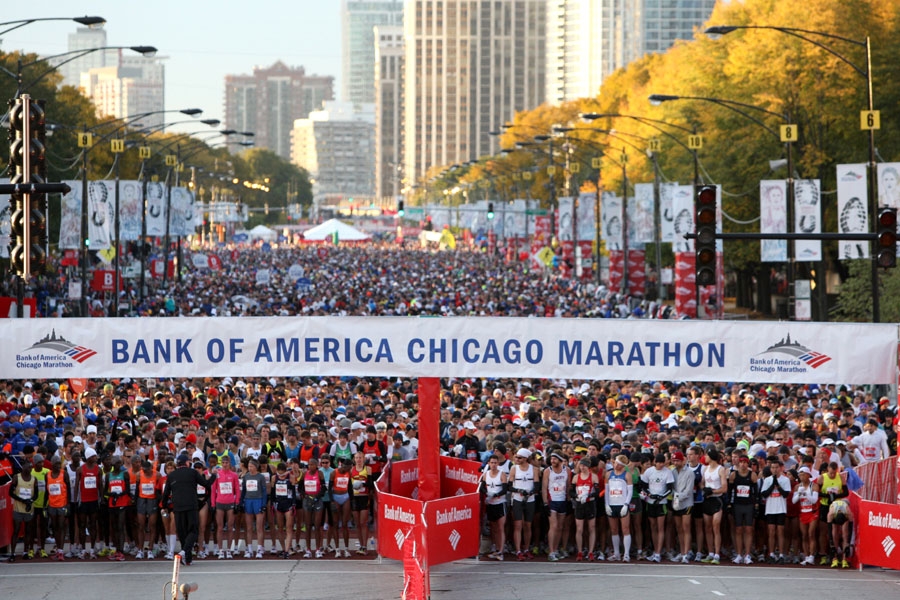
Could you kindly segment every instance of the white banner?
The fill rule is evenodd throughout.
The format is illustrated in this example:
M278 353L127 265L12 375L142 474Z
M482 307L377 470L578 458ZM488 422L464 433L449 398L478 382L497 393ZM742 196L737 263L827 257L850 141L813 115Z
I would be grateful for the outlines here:
M787 195L786 180L760 180L760 233L787 233ZM787 240L761 240L760 246L761 254L761 262L787 262Z
M596 237L596 226L597 214L595 209L596 205L596 193L583 193L579 195L576 211L577 221L576 227L577 231L577 240L582 241L595 241Z
M640 244L647 243L653 243L655 239L654 214L654 184L650 183L634 183L635 203L633 212L629 217L633 219L634 225L633 229L634 235L633 241Z
M869 225L867 205L867 170L865 164L846 164L836 166L837 190L838 225L838 233L868 233ZM860 259L869 258L869 241L851 241L839 240L839 259Z
M897 380L897 324L834 323L657 321L589 319L357 317L301 317L187 318L175 319L75 319L3 320L0 325L4 342L0 348L0 377L7 379L91 377L186 377L209 376L260 377L291 375L342 375L408 377L524 377L534 378L719 381L807 383L886 384ZM865 353L846 340L865 340Z
M611 192L604 192L602 196L602 208L601 215L602 229L601 234L607 250L624 250L623 229L622 199L616 196Z
M671 243L675 242L674 223L673 200L679 184L675 183L660 183L660 206L662 237L662 241Z
M88 182L88 229L90 245L89 250L103 250L111 247L113 228L113 216L114 182L100 180Z
M147 206L146 218L147 222L146 227L147 236L162 237L165 235L167 202L165 185L161 182L149 182L147 185L147 196L146 200Z
M140 181L128 180L119 181L119 205L120 225L119 232L121 241L136 241L140 239L141 225L142 185Z
M795 233L821 233L821 203L820 180L795 180L794 185L794 207ZM794 256L796 261L817 261L822 260L821 240L796 240Z
M171 190L171 208L170 237L185 237L194 233L194 223L196 215L201 211L195 210L193 194L186 187L173 187Z
M693 186L689 185L678 185L675 191L672 201L673 227L674 234L673 249L674 253L683 252L694 253L694 244L693 240L685 239L684 234L694 232L695 228L694 221L694 209Z
M885 206L900 209L900 163L877 163L877 169L879 206Z
M558 199L558 215L556 236L559 241L573 241L574 212L574 198L570 197L562 197Z

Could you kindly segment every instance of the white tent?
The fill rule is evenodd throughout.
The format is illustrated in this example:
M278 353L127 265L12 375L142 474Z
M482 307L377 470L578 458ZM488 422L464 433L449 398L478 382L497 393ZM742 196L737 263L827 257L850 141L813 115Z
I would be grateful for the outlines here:
M277 232L263 225L259 225L246 232L249 238L249 241L263 240L269 242L275 241L277 238Z
M357 241L370 239L369 235L359 230L336 219L331 219L304 232L304 239L314 241L330 239L337 230L338 241Z

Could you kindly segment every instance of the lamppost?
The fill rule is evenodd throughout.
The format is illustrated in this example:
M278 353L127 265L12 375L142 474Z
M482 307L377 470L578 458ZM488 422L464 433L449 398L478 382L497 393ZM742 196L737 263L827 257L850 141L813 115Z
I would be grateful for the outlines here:
M786 146L788 176L787 185L786 217L789 224L793 228L793 213L794 179L792 152L792 143L798 139L797 125L792 124L789 114L783 115L754 105L736 101L712 97L653 94L649 98L651 104L658 105L668 101L687 100L707 102L718 105L738 114L762 128ZM788 242L788 271L787 275L789 292L788 305L788 319L792 320L795 315L794 270L794 251L792 242ZM750 110L773 116L785 122L777 132L746 110ZM700 286L696 285L698 313L700 306Z
M871 219L874 227L878 217L878 200L876 186L876 161L875 130L880 128L880 111L874 110L874 101L870 37L866 36L864 40L849 38L828 32L788 27L761 25L721 25L707 28L704 33L712 37L724 35L740 29L767 30L775 31L797 38L814 45L827 52L852 68L855 72L866 80L867 109L861 112L861 129L868 131L868 147L869 153L868 170L868 191L870 198ZM871 245L871 283L873 322L880 323L880 305L877 260L877 240L872 240ZM865 50L865 68L861 67L837 51L833 47L815 38L822 38L861 47Z

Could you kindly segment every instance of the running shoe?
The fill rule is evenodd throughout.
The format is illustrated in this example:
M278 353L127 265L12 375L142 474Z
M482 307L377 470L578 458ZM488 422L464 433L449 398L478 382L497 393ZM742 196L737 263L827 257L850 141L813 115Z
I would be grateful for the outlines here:
M167 552L165 555L165 560L174 560L174 553L172 552Z
M335 558L340 558L341 556L341 552L338 548L334 550Z
M223 550L220 550L217 556L218 560L222 560L225 559L225 554Z
M819 565L822 566L826 566L828 563L828 559L827 555L823 555L820 560Z
M841 562L841 568L846 569L850 568L850 566L849 562L845 559L844 558Z
M518 551L516 554L517 561L519 561L521 562L526 560L523 552L522 551Z
M138 560L142 560L144 559L144 555L143 551L139 550L135 556L136 559Z
M366 548L365 547L361 547L356 550L356 554L364 556L367 555L368 552Z
M226 554L226 559L230 560L233 559L233 553L230 551L226 551L225 556Z
M146 560L152 560L155 558L155 554L153 550L152 549L148 549L145 556Z
M711 564L714 559L714 555L711 553L706 556L706 557L702 558L699 562L706 564Z
M26 560L31 560L34 558L35 554L33 549L31 550L26 551L28 552L23 553L23 559Z
M621 561L621 556L618 554L613 553L609 558L609 562L617 562Z
M559 554L555 552L551 552L548 556L548 561L552 562L556 562L560 560L560 558L561 558Z
M579 551L576 556L575 561L578 562L582 562L584 559L584 553L583 551Z
M715 565L719 565L720 563L720 556L716 553L713 557L712 561L710 561L710 564Z
M307 549L304 553L303 556L304 559L308 559L312 558L312 554L310 550Z
M704 557L703 553L698 551L694 556L694 562L704 562Z
M733 558L732 563L738 565L743 564L743 557L739 554L738 554Z
M690 561L688 556L686 555L682 557L681 562L683 564L690 564L691 561Z
M680 563L684 557L686 555L684 555L680 553L670 558L670 561L676 563Z
M41 559L42 558L48 558L49 556L47 552L42 548L41 548L38 553Z
M257 550L256 555L256 559L260 559L264 558L264 551L262 547L261 547Z
M244 552L243 556L245 559L249 559L252 558L252 554L249 548L249 546Z
M322 549L317 549L315 553L315 558L319 559L324 557L324 553Z
M343 552L343 557L346 558L350 558L351 556L351 555L348 549L345 549Z
M622 558L622 562L626 563L630 563L630 557L628 554L624 554Z
M752 556L748 553L744 558L744 564L746 565L750 565L754 563Z
M838 558L835 557L832 561L831 564L831 568L838 568L839 566L839 562Z

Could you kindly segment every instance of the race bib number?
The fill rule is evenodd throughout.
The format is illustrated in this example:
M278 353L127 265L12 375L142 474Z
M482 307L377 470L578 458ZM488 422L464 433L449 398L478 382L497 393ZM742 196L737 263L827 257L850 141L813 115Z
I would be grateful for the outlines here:
M616 498L620 498L624 496L624 490L623 490L619 488L610 488L609 491L611 497Z
M781 494L777 489L772 491L771 496L773 498L780 498L781 496Z
M866 447L864 450L864 456L868 459L874 459L876 456L876 448L874 447Z
M48 491L51 496L60 496L62 493L62 488L61 484L57 483L51 483L48 487Z
M124 492L124 483L120 480L115 480L110 482L110 493L116 493L120 494Z
M249 492L257 492L258 490L258 484L257 480L253 479L250 479L246 481L246 490Z
M554 493L559 493L564 491L564 487L557 483L555 483L551 486L550 491Z
M18 495L23 501L32 499L32 488L20 488L18 494Z
M221 482L219 485L219 490L221 494L226 495L232 495L233 491L232 482Z
M154 496L154 485L151 483L141 483L141 494L146 497Z
M736 489L737 497L742 498L748 498L750 495L750 486L744 485L738 485Z
M313 480L308 479L304 481L304 488L307 494L313 494L317 493L318 489L318 480Z
M97 480L96 476L86 476L84 479L84 489L97 489Z
M349 484L349 476L343 476L341 477L337 477L335 481L335 485L334 487L338 490L346 490Z
M288 497L288 486L286 482L276 482L275 486L275 490L276 496L283 497Z
M367 464L371 464L375 462L375 457L377 456L373 453L366 453L365 456L365 460Z
M837 494L839 490L838 489L838 488L832 486L832 487L827 488L826 493L833 493Z
M195 487L197 487L197 493L200 497L206 494L206 488L199 484Z

